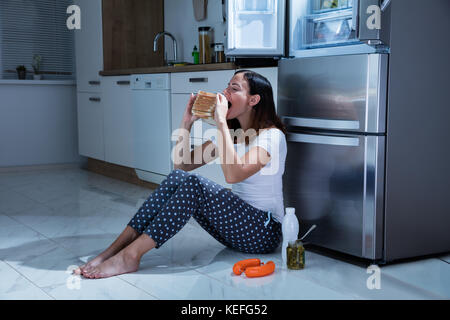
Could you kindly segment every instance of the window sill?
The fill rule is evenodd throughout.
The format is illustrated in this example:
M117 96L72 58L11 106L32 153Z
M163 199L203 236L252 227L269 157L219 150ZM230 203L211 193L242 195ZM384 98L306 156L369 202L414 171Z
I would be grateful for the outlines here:
M5 79L0 79L0 85L64 85L75 86L76 84L76 80L25 80Z

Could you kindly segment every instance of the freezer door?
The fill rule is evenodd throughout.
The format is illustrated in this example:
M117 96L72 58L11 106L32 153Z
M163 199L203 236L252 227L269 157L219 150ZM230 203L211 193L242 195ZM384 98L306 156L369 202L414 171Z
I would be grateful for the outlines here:
M289 57L303 57L365 53L386 52L390 44L390 10L389 1L373 0L304 0L300 1L289 1L288 18L288 31Z
M384 152L385 136L359 136L329 135L305 132L301 133L287 133L288 152L283 183L285 207L294 207L300 222L300 234L306 232L312 224L317 224L317 229L308 236L308 242L331 249L357 256L375 260L381 258L382 252L382 240L384 173Z
M225 52L228 56L237 56L241 57L250 56L262 56L267 57L284 55L284 44L285 38L284 34L285 26L285 10L286 4L285 0L228 0L227 9L227 15L228 19L227 26L227 44Z
M386 125L386 100L388 61L388 54L359 54L355 55L333 56L308 58L284 59L279 62L278 99L278 113L282 116L286 125L296 127L306 127L330 130L339 130L357 132L384 133Z

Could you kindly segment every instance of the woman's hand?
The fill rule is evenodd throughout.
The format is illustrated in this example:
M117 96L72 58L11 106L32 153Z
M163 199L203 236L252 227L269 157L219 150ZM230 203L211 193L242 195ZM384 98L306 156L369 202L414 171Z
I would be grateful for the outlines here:
M186 106L186 108L182 119L182 123L190 127L199 117L195 115L192 114L192 108L195 101L196 97L192 92L189 100Z
M216 98L216 106L215 110L214 119L217 124L222 123L226 123L226 118L228 111L228 101L224 95L220 93L217 93Z

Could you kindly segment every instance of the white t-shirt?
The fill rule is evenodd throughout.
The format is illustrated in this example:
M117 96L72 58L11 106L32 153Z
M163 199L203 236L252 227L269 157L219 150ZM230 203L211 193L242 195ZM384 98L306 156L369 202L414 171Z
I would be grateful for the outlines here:
M236 144L235 149L240 158L253 147L258 146L264 148L271 156L270 160L263 168L253 175L238 183L232 184L232 192L251 205L259 209L266 211L270 211L276 221L281 222L284 216L284 207L282 185L282 176L284 172L287 149L285 136L282 131L277 128L269 128L261 131L259 135L250 141L249 146L244 143Z

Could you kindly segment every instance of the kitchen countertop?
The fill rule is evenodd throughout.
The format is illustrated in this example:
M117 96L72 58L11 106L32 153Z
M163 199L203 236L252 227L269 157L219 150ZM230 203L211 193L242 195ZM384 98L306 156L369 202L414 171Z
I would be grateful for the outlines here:
M123 75L140 74L163 73L188 72L205 71L232 70L237 68L237 65L231 62L228 63L199 64L195 65L175 66L150 67L142 68L122 69L102 71L98 72L102 76L116 76Z

